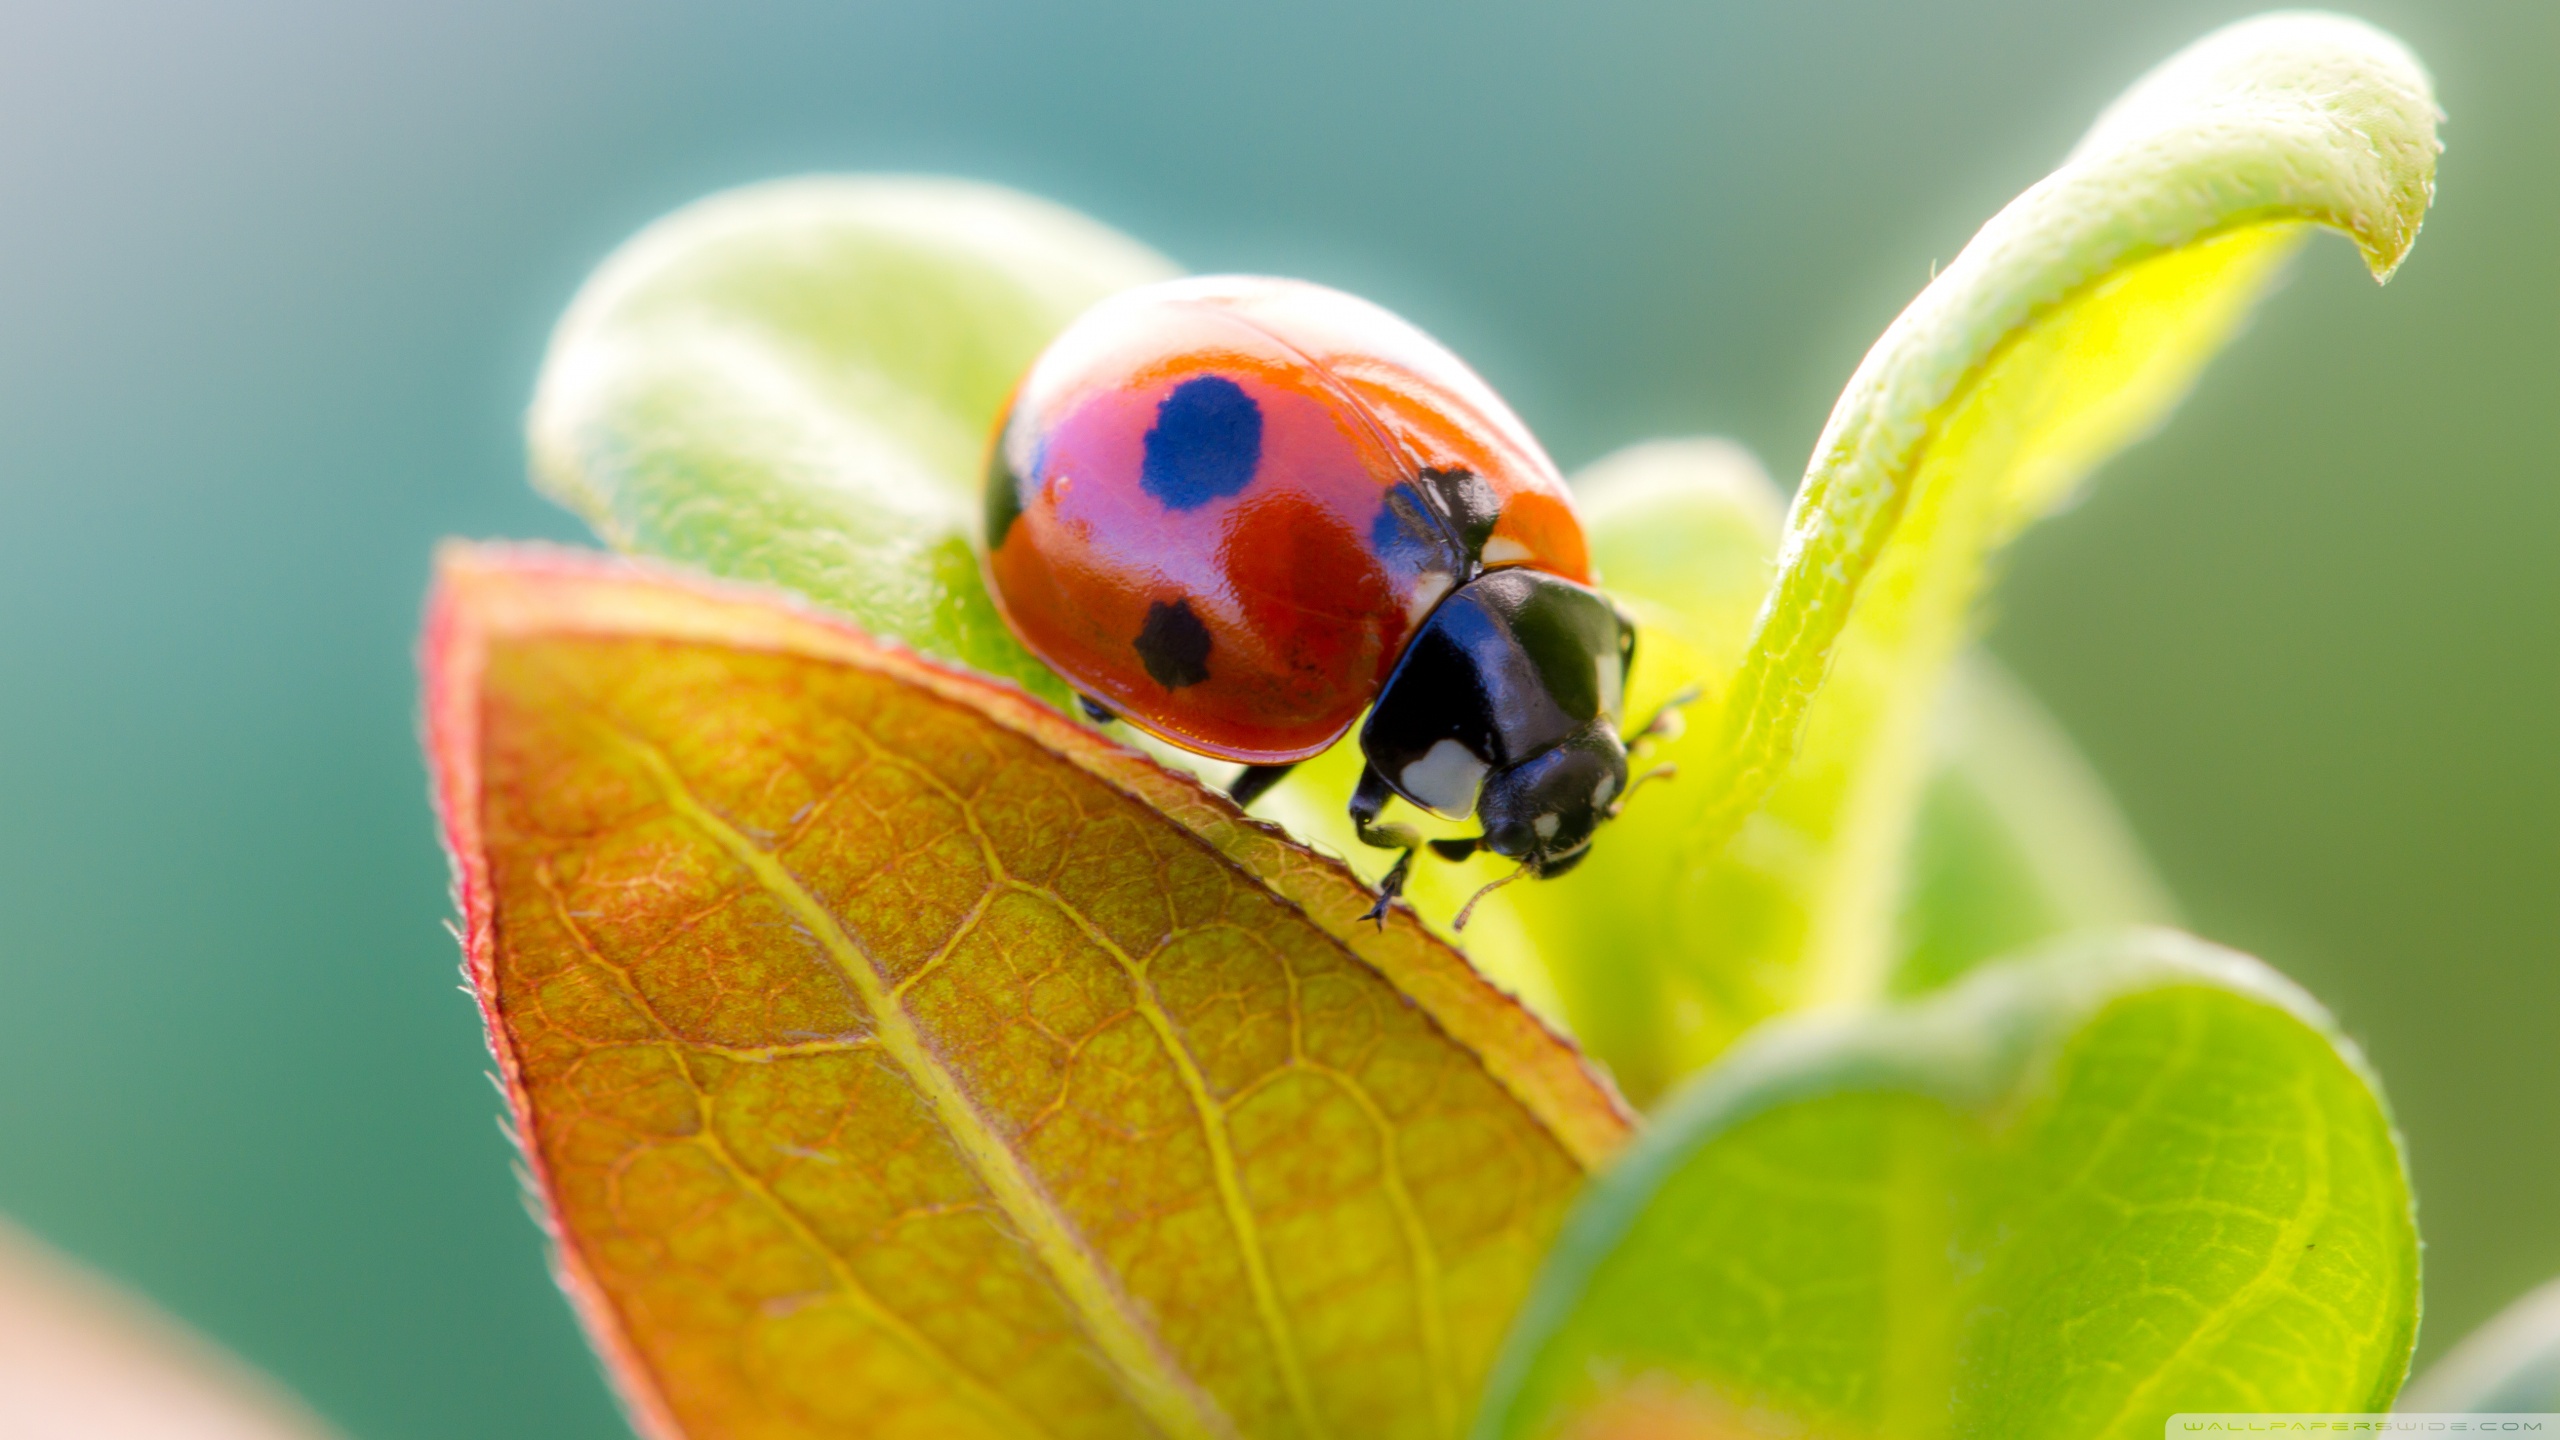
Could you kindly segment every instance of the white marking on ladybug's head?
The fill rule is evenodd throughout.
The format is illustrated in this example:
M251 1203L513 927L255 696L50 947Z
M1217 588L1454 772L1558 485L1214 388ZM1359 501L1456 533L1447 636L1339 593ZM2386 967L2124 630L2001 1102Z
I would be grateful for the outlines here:
M1398 778L1398 786L1408 797L1444 818L1462 819L1473 811L1489 765L1452 738L1438 740L1423 756L1405 767Z
M1560 828L1561 817L1553 812L1537 816L1532 825L1533 831L1541 841L1552 840Z
M1408 630L1418 629L1431 612L1454 587L1454 578L1446 573L1434 572L1425 576L1417 586L1414 594L1407 606Z
M1601 704L1600 713L1615 722L1623 721L1623 703L1624 668L1617 653L1610 652L1594 656L1599 695Z
M1595 809L1604 809L1618 793L1618 779L1612 774L1603 774L1594 790L1593 805Z
M1507 565L1525 563L1534 558L1532 550L1515 539L1505 536L1497 536L1488 540L1481 552L1480 559L1487 566Z

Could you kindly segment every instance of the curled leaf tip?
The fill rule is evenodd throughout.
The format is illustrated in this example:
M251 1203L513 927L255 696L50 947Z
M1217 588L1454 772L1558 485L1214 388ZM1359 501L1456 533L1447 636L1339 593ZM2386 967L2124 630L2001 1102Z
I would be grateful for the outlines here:
M2259 161L2267 168L2266 208L2333 227L2355 241L2378 281L2385 281L2407 255L2433 197L2440 111L2425 67L2399 39L2362 20L2323 11L2279 11L2238 21L2199 40L2151 71L2102 115L2070 157L2073 166L2153 153L2171 163Z
M1929 689L1993 549L2064 499L2103 459L2160 423L2266 289L2308 226L2347 234L2381 277L2405 257L2433 194L2436 110L2426 73L2399 42L2360 21L2298 11L2250 19L2207 36L2158 67L2107 110L2062 166L1995 215L1880 338L1849 382L1814 452L1779 555L1779 575L1721 721L1727 742L1698 844L1720 847L1787 772L1861 594L1884 568L1904 569L1886 590L1926 600L1927 621L1893 620L1907 698Z

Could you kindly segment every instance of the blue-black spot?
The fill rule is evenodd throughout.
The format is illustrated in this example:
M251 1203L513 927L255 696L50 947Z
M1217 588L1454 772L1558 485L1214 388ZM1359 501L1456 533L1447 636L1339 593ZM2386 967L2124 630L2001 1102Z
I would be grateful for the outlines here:
M1241 491L1251 482L1261 456L1263 418L1257 403L1235 381L1209 374L1181 382L1158 406L1155 425L1145 434L1141 482L1147 493L1172 510L1190 510Z
M1134 647L1150 677L1170 690L1197 684L1210 677L1206 662L1212 643L1210 632L1185 599L1152 603Z

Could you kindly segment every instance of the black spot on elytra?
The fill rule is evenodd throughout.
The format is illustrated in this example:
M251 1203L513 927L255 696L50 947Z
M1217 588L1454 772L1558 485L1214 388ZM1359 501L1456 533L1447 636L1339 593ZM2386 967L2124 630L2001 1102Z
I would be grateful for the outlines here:
M1206 662L1212 643L1210 632L1185 599L1153 603L1133 645L1150 677L1171 690L1197 684L1210 677Z
M1262 454L1263 418L1258 405L1242 387L1222 376L1206 375L1181 382L1158 406L1155 425L1146 433L1140 479L1145 492L1172 510L1190 510L1241 491L1251 482Z

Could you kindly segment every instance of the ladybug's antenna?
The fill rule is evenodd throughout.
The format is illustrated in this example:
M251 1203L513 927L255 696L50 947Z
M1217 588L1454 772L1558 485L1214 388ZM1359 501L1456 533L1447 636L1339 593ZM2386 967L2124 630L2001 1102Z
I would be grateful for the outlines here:
M1452 925L1453 931L1463 932L1476 905L1488 894L1521 878L1531 872L1531 863L1524 861L1520 866L1509 874L1492 881L1475 892L1457 914Z
M1648 781L1658 778L1674 778L1679 773L1676 764L1665 763L1652 767L1638 776L1607 810L1608 817L1614 819L1621 814L1627 802L1638 789Z
M1630 742L1631 748L1653 739L1668 741L1679 739L1684 729L1683 709L1701 698L1703 687L1693 685L1685 688L1668 697L1643 728L1637 731Z

